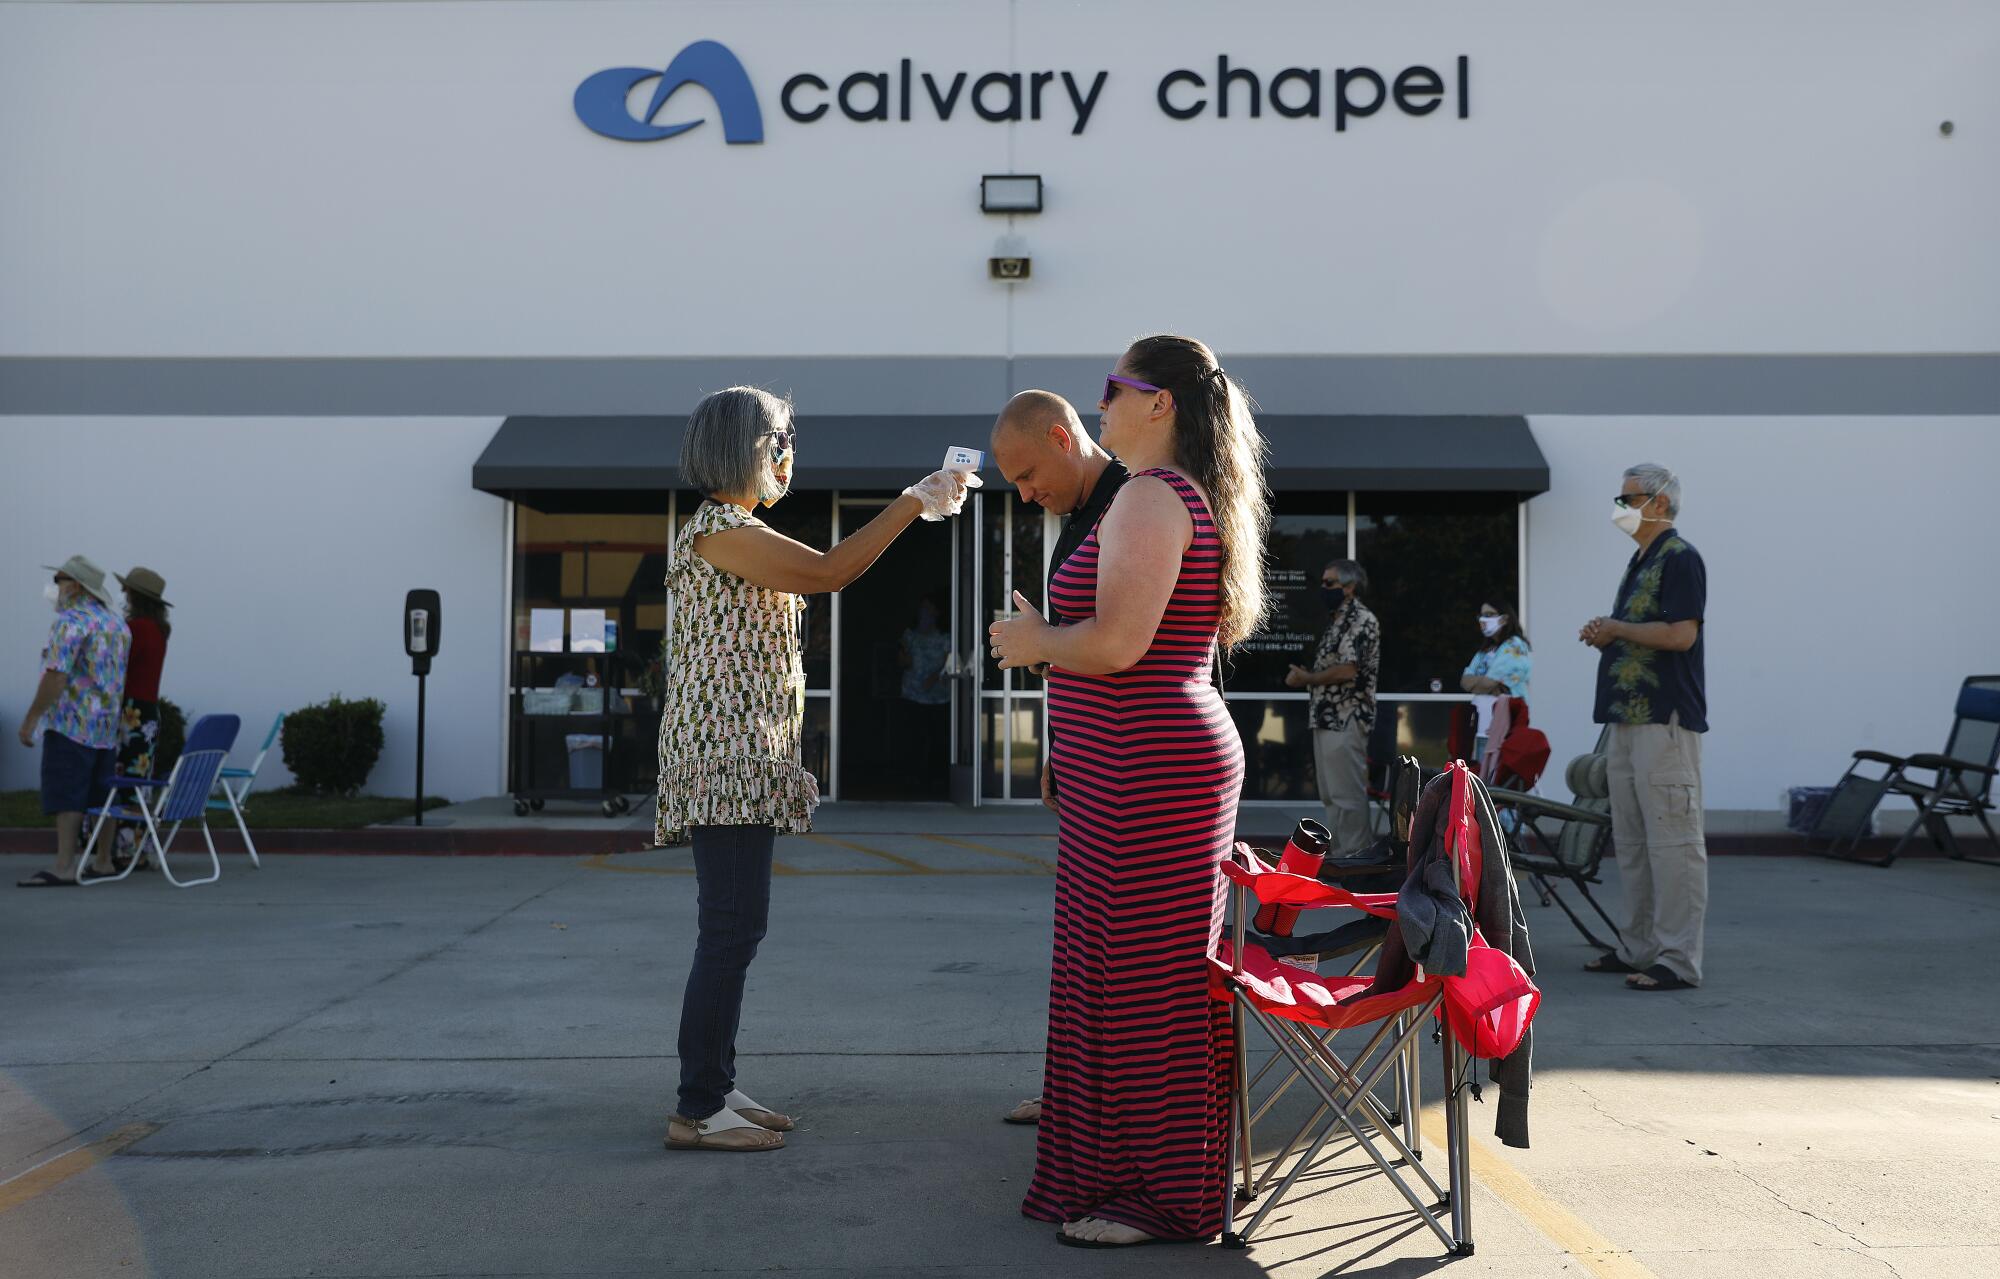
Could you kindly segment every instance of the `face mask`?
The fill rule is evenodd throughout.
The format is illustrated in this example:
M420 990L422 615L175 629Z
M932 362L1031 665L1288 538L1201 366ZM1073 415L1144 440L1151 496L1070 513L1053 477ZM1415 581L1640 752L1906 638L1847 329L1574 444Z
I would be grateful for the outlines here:
M60 586L53 582L48 582L43 589L43 598L50 603L54 610L58 612L62 611L62 594Z
M1338 610L1347 598L1343 588L1329 588L1321 587L1321 596L1328 610Z
M1490 638L1496 635L1500 629L1503 621L1502 616L1490 616L1480 615L1478 619L1478 625L1483 635Z
M759 480L758 501L767 508L785 496L789 489L789 478L781 479L775 464L765 468Z
M1618 529L1629 536L1636 533L1642 522L1642 513L1637 507L1622 507L1614 505L1612 521Z

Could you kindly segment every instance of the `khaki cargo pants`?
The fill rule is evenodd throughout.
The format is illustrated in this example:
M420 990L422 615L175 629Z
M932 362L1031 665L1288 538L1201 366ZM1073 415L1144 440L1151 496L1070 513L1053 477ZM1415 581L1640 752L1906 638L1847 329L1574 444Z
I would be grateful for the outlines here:
M1330 854L1343 857L1363 850L1371 843L1367 787L1367 729L1357 724L1341 729L1314 729L1312 734L1318 787L1331 837Z
M1703 938L1708 889L1700 766L1701 735L1679 727L1677 715L1666 725L1610 725L1607 766L1615 848L1629 920L1617 956L1639 970L1661 963L1689 983L1701 983Z

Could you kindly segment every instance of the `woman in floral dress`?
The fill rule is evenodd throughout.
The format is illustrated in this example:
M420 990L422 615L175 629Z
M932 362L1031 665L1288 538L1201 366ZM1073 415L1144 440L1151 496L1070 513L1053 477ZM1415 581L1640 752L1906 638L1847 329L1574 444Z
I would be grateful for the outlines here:
M808 832L818 797L816 780L799 763L805 685L799 629L807 595L838 591L857 579L913 521L958 514L968 481L954 472L937 471L905 491L870 522L824 554L778 533L755 516L789 491L795 454L791 403L756 387L733 387L707 396L690 415L679 458L682 480L707 498L674 539L667 579L672 615L659 746L658 845L692 841L698 894L698 936L679 1027L680 1087L665 1144L669 1149L748 1152L779 1148L793 1122L735 1088L735 1042L748 966L766 932L775 834Z

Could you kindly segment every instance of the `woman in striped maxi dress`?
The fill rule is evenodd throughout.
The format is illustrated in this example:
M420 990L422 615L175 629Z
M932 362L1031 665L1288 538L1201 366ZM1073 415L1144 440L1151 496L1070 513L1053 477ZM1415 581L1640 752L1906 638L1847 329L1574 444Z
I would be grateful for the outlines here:
M1137 341L1116 364L1100 403L1102 440L1133 472L1099 525L1051 581L1048 623L1017 596L1023 615L991 627L993 650L1003 668L1049 663L1048 694L1061 820L1047 1056L1036 1173L1021 1210L1031 1218L1060 1223L1059 1241L1084 1248L1210 1239L1221 1231L1228 1169L1228 1088L1234 1048L1225 1006L1210 999L1208 957L1219 936L1225 894L1218 866L1232 845L1243 766L1241 739L1209 677L1216 655L1254 632L1265 608L1261 557L1269 518L1262 443L1241 393L1203 343L1159 335Z

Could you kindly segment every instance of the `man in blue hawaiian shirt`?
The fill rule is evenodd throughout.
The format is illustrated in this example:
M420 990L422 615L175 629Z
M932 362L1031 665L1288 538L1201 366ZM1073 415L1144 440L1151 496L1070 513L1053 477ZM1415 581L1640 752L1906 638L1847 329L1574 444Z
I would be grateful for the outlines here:
M21 887L70 886L79 882L84 809L105 803L113 776L130 642L130 628L111 606L102 569L80 554L54 569L53 585L45 590L57 613L42 654L42 675L18 735L23 746L34 747L39 733L42 751L41 798L43 811L57 820L58 854L55 867L18 882ZM110 830L97 848L92 873L110 873Z
M1707 731L1704 661L1706 574L1703 558L1672 526L1680 503L1681 482L1668 468L1648 463L1627 469L1611 515L1615 525L1639 544L1618 587L1613 614L1586 623L1579 638L1600 650L1594 720L1606 725L1613 835L1628 916L1619 947L1585 965L1591 971L1628 973L1627 986L1648 992L1698 986L1702 979L1703 934L1708 892L1700 762L1702 734Z

